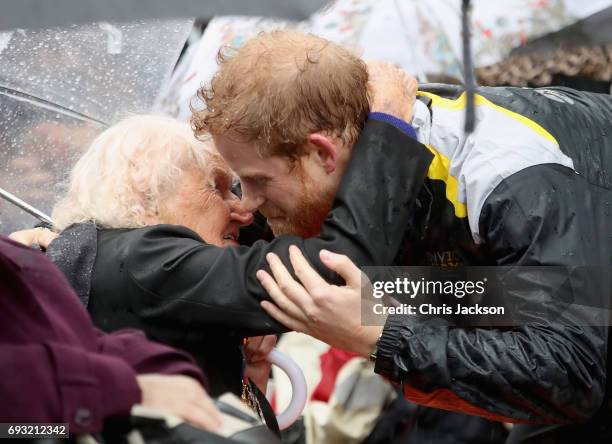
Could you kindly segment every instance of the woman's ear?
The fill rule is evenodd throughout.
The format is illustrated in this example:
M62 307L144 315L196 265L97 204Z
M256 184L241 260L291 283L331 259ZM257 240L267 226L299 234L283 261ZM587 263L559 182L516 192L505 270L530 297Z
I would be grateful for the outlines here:
M155 209L149 209L145 211L144 218L144 222L146 226L152 225L156 225L162 223L160 219L160 213L158 208L153 208Z
M333 172L337 169L338 153L338 149L333 143L330 137L320 133L312 133L307 136L307 146L314 158L324 169L328 174Z

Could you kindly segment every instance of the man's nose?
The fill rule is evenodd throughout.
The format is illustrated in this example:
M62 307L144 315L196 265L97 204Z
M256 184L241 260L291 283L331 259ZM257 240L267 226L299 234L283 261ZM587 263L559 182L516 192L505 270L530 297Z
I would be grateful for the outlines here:
M243 212L248 212L253 213L263 204L265 200L264 198L252 192L250 188L243 186L242 189L242 198L240 202L241 207Z

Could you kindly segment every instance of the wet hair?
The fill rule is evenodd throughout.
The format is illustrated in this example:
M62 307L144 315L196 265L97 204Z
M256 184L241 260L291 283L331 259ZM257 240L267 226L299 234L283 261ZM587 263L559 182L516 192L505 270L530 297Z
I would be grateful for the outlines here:
M309 134L321 132L338 137L349 149L353 146L366 121L369 110L369 99L367 85L368 75L365 63L346 49L315 35L285 30L262 33L250 40L231 56L221 51L219 55L220 67L211 82L198 90L198 97L205 103L205 108L200 110L192 108L192 127L197 137L208 135L230 135L239 141L252 142L262 157L280 155L295 159L300 156Z
M67 186L67 193L54 207L52 215L57 229L62 230L75 223L91 221L104 228L134 228L146 226L146 215L158 214L164 199L169 197L186 170L196 168L202 171L204 177L212 179L213 170L220 168L229 169L216 151L210 138L201 136L200 141L195 138L189 126L169 118L153 115L138 115L126 119L107 129L98 136L72 169Z

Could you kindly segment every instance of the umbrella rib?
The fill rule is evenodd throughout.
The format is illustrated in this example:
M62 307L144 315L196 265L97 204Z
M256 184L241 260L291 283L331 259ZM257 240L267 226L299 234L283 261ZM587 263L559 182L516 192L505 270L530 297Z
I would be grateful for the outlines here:
M43 222L49 224L53 227L53 221L51 217L9 192L0 187L0 197L1 197Z
M4 95L9 96L17 100L24 101L35 102L40 106L56 112L61 112L70 116L108 127L108 123L79 112L70 109L64 106L54 103L50 101L31 94L16 90L0 83L0 95Z

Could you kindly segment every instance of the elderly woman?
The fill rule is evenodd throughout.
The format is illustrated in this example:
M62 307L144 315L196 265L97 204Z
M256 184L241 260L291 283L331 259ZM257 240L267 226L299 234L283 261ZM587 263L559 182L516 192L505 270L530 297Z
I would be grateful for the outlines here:
M344 253L361 265L390 264L396 252L388 246L400 244L412 200L428 166L422 162L415 162L406 155L406 145L416 142L387 123L368 122L355 148L332 209L317 238L303 239L293 236L280 236L269 242L261 240L250 246L238 246L240 227L252 222L252 215L241 211L239 199L232 193L232 174L210 141L197 141L188 126L163 117L136 116L119 123L103 132L73 168L67 195L54 208L53 217L61 235L48 246L48 254L65 273L98 326L107 331L128 327L141 328L151 338L190 352L207 373L213 397L228 390L237 393L241 390L242 355L239 348L244 337L282 332L286 329L260 308L260 301L268 296L255 277L257 269L267 268L266 254L273 251L287 261L288 247L293 244L301 248L319 272L331 280L338 280L319 260L318 253L323 248ZM397 190L380 199L381 190ZM266 373L268 369L258 366L252 373Z

